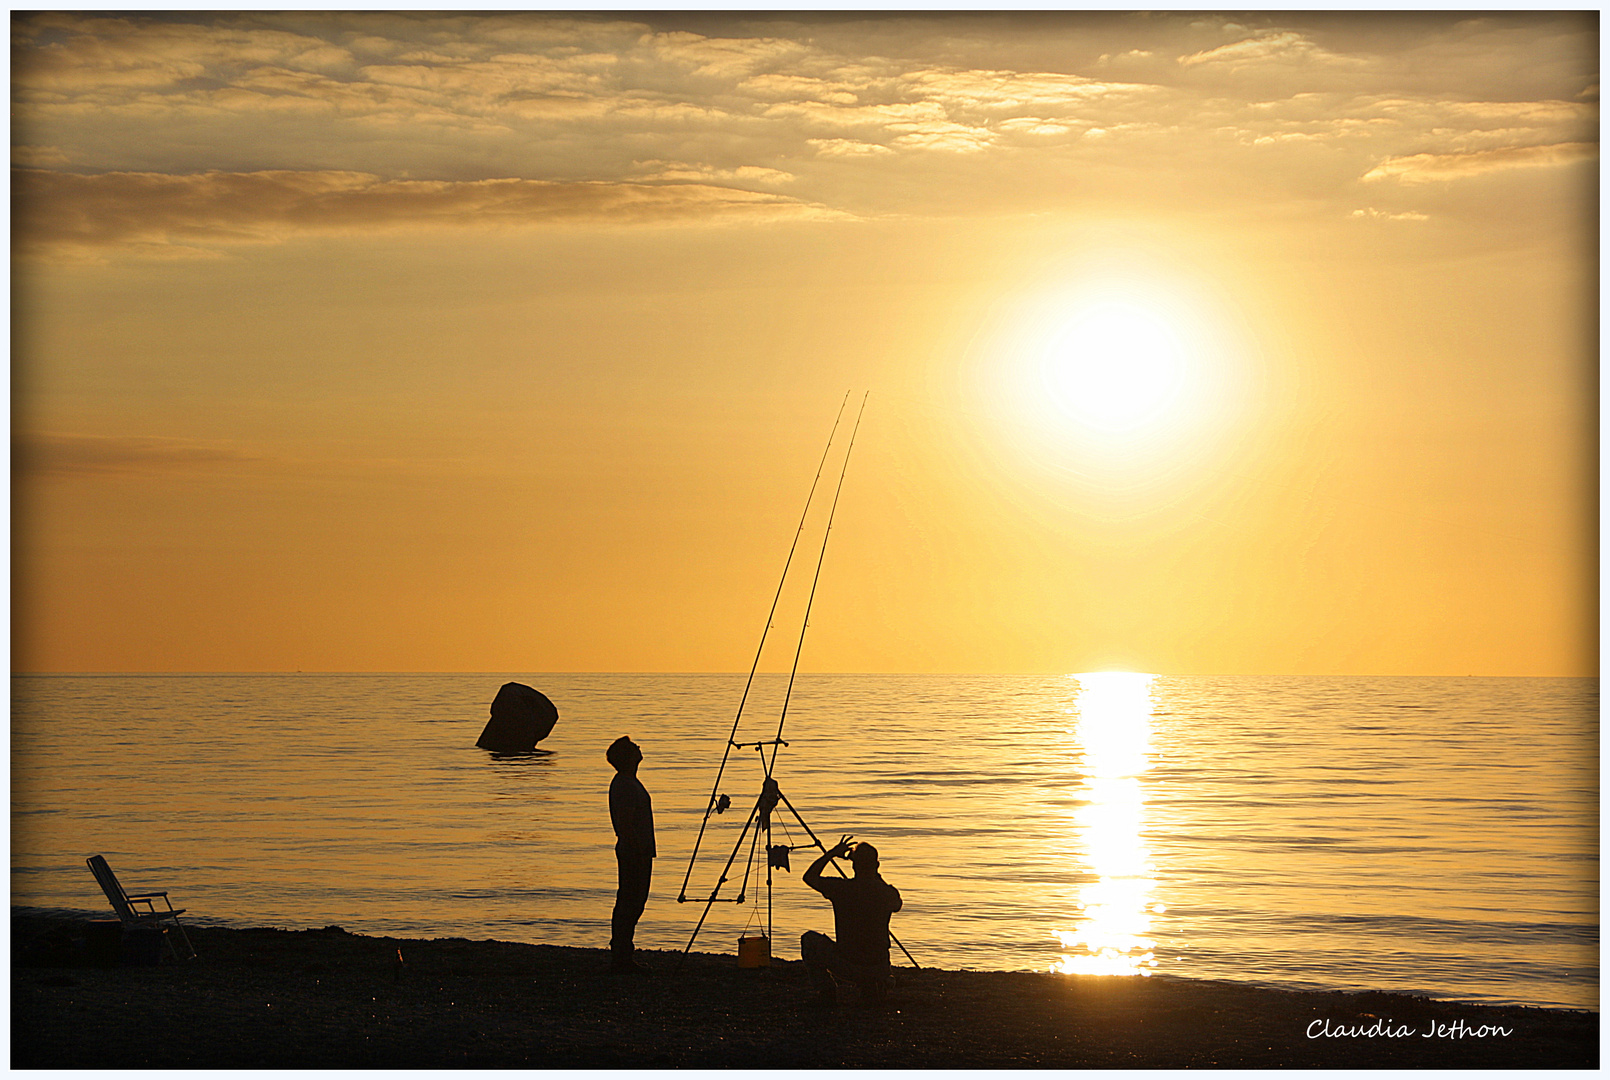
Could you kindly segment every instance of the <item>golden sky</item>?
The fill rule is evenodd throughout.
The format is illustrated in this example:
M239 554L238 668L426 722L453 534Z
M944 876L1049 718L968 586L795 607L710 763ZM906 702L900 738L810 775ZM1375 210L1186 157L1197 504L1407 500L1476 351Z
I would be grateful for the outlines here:
M823 671L1570 675L1595 671L1597 12L1544 13L512 14L25 14L13 16L14 667L41 671L730 671L747 669L831 423L847 391L870 394L817 593L802 668Z

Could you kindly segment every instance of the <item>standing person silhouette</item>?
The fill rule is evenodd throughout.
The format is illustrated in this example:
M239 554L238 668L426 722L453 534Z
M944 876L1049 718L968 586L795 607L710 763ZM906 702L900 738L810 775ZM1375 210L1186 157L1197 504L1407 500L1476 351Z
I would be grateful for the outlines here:
M605 757L617 771L609 786L609 807L611 820L617 839L615 847L618 870L618 889L611 922L612 929L610 971L641 974L649 970L634 959L634 932L649 893L653 859L656 855L651 797L636 774L643 756L640 748L624 735L608 746Z
M891 983L889 919L904 906L899 891L880 877L878 851L869 843L852 844L853 837L846 835L805 870L802 880L829 900L834 908L836 940L813 930L801 936L801 956L819 993L818 1000L825 1004L837 1003L836 974L856 984L870 1001L883 1001ZM821 874L831 860L847 856L855 873L850 879L827 879Z

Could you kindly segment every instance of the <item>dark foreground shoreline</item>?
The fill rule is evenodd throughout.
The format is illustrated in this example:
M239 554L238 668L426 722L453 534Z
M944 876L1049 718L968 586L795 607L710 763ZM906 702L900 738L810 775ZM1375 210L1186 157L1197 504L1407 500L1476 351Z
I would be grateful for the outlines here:
M354 935L335 927L304 931L189 928L199 959L150 967L96 966L84 948L85 923L14 915L10 1066L17 1068L846 1068L1182 1068L1186 1067L1413 1068L1597 1068L1598 1013L1438 1002L1395 994L1279 991L1211 981L899 969L900 985L887 1008L870 1011L848 990L837 1008L813 1007L807 977L798 961L740 970L733 956L694 952L678 972L678 954L647 952L651 976L610 975L604 950L457 939L416 940Z

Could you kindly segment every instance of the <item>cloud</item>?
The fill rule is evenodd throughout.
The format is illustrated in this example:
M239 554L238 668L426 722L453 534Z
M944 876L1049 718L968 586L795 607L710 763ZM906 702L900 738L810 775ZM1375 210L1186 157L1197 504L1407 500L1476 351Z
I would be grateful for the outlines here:
M943 107L933 102L902 102L849 106L839 106L824 102L807 100L776 103L766 108L764 115L771 117L787 117L804 119L814 126L825 128L886 130L906 125L947 122L948 116Z
M1177 63L1186 68L1207 65L1220 65L1235 69L1273 64L1318 64L1361 68L1368 63L1363 58L1340 55L1322 48L1303 35L1292 31L1276 31L1245 39L1226 45L1180 57Z
M861 157L892 154L893 150L885 145L848 139L823 139L816 138L806 140L808 146L812 147L821 157Z
M923 99L939 102L949 109L1008 112L1059 106L1068 107L1109 99L1130 99L1157 95L1159 88L1132 84L1106 82L1074 75L1057 73L978 70L926 70L909 73L902 79Z
M1059 137L1070 135L1078 129L1069 123L1053 121L1038 117L1025 116L1012 118L1001 122L999 128L1012 134Z
M818 101L777 103L766 110L767 117L787 116L801 118L813 129L836 129L858 131L874 138L880 136L896 146L915 149L973 153L987 148L997 137L988 127L953 122L944 108L936 102L908 102L850 107L838 107Z
M809 48L801 43L778 38L714 38L683 31L651 35L644 41L656 57L684 66L695 76L725 79L741 78L755 73L762 68L781 64L809 52Z
M567 222L662 224L689 221L758 222L846 217L841 213L788 197L708 184L572 183L511 179L464 182L387 180L371 174L341 171L272 171L176 175L126 172L85 175L26 169L13 171L14 231L24 250L33 253L90 252L117 247L141 249L273 242L301 233L350 232L427 227L505 227Z
M640 178L645 180L715 182L726 184L757 184L765 186L787 185L797 179L792 174L779 170L755 166L743 166L733 169L719 169L710 166L680 162L651 160L636 163L648 171Z
M845 80L804 84L778 77L747 80L745 87L759 82L772 100L762 114L770 118L796 118L812 128L851 130L864 135L861 139L809 139L821 155L846 156L877 154L875 147L974 154L990 149L1003 133L1065 136L1090 124L1058 114L1120 108L1167 94L1159 88L1108 82L1059 73L934 68L907 71L894 78L867 78L860 86ZM784 90L800 91L785 97Z
M268 66L330 72L349 68L354 60L348 50L312 35L227 24L211 26L172 21L62 13L35 13L24 17L17 27L19 39L34 46L17 54L19 84L36 94L64 94L88 90L177 88L222 69L238 70Z
M988 129L941 121L891 125L891 130L899 132L892 141L897 146L915 149L942 151L954 153L978 153L988 149L997 136Z
M855 105L858 101L858 87L853 83L789 74L766 74L742 80L738 88L763 100L794 100L817 101L840 105Z
M17 166L47 167L70 164L70 157L58 147L29 145L12 145L12 165Z
M13 432L12 465L14 479L91 479L105 477L137 477L154 478L225 474L235 476L246 474L311 477L353 475L409 477L458 475L478 467L475 462L463 458L416 456L285 456L251 451L231 442L160 436L104 436L54 432L34 432L26 435Z
M1372 207L1351 210L1350 217L1374 220L1399 221L1425 221L1430 220L1429 216L1423 213L1413 211L1393 212L1385 211Z
M167 437L115 437L52 433L41 433L26 437L14 437L12 448L12 466L14 473L38 476L63 476L72 477L137 474L149 475L191 471L212 466L261 460L260 456L242 451L228 444Z
M28 234L56 245L173 255L317 230L583 221L756 221L829 214L1041 212L1106 200L1146 202L1165 187L1203 199L1256 189L1265 200L1293 192L1331 218L1352 211L1360 174L1412 180L1499 166L1504 159L1447 157L1594 141L1592 21L1555 15L1395 20L1382 16L1157 16L891 15L595 15L270 12L115 16L82 12L23 13L14 22L15 165L119 178L29 181L69 217L27 221Z
M1464 153L1424 153L1386 159L1361 178L1370 182L1391 179L1406 183L1421 183L1457 180L1492 172L1522 168L1552 168L1594 159L1597 153L1597 147L1588 143L1566 143L1542 146L1512 147Z

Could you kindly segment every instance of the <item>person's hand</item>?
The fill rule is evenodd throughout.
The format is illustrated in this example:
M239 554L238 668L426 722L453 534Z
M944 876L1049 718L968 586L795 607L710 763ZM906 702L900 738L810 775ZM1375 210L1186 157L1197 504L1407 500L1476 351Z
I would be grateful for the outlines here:
M846 834L841 836L840 840L827 854L832 858L846 858L853 846L853 835Z

